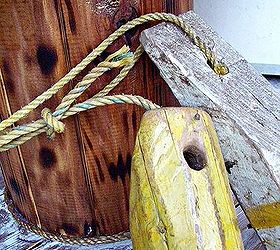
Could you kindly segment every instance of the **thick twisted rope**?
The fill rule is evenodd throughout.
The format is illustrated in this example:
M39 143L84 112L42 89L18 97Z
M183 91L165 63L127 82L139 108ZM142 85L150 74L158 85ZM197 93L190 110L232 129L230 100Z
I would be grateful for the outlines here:
M45 117L46 115L45 110L42 114L44 120L39 120L35 122L25 125L18 126L13 129L6 134L0 136L0 152L13 148L22 144L26 141L37 135L41 133L47 123L47 133L52 139L54 132L64 132L57 128L57 131L52 127L57 125L55 124L53 119L50 118L50 112L48 112L49 118L49 123ZM125 63L130 62L129 64L125 64L124 68L120 72L114 79L99 92L90 99L88 101L96 97L101 97L107 95L113 88L117 86L122 79L126 76L131 68L132 68L143 52L142 46L138 46L131 61L126 59ZM58 115L61 119L61 117L66 118L64 114L70 106L69 102L67 97L73 95L77 98L79 96L90 86L87 76L85 76L82 81L77 84L74 89L69 92L63 99L61 104L57 107L55 112L52 114L55 119L58 120ZM109 67L105 68L98 66L88 74L90 74L95 70L96 74L91 80L93 81L99 76L103 73L108 70ZM122 65L119 61L119 66L123 66ZM75 91L80 88L79 92ZM75 102L73 98L71 102ZM80 112L85 110L85 109L78 111Z
M96 48L86 57L78 64L72 69L62 78L50 88L32 101L21 109L17 111L8 118L0 123L0 131L2 131L30 113L33 110L56 93L64 86L68 83L75 77L91 62L107 48L111 44L118 38L124 34L127 31L133 28L138 25L151 21L165 21L173 23L180 27L200 49L205 55L209 63L216 73L222 72L226 72L226 70L221 71L227 67L223 64L218 62L214 54L211 49L206 46L195 34L191 27L184 22L183 19L174 15L165 13L152 13L150 14L146 14L126 23L108 37Z
M54 134L54 132L59 133L65 132L64 131L65 125L54 116L53 115L51 112L51 110L47 108L44 108L41 113L41 115L45 123L48 128L46 132L49 137L52 138L53 138Z
M98 107L115 104L124 104L126 103L131 104L135 104L144 108L148 110L159 108L159 106L144 98L140 96L126 95L113 95L115 96L93 97L84 102L73 105L70 109L65 112L61 119L64 119L68 117L76 114L80 112ZM12 143L8 143L1 146L0 151L5 151L20 145L34 137L40 134L49 130L50 126L55 131L61 131L61 122L57 120L55 116L52 118L46 118L46 114L42 114L43 118L36 121L32 123L17 127L12 131L17 131L22 136L18 136L16 139L12 140Z

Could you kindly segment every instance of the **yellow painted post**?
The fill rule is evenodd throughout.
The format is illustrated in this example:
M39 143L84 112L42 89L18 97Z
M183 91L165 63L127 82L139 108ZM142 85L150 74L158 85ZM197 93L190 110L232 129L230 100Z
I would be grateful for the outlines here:
M133 245L133 249L147 250L154 249L160 250L169 249L211 249L215 250L222 249L230 250L243 248L224 164L216 133L209 115L205 111L189 108L164 108L146 112L143 116L136 140L132 163L130 199L130 228Z

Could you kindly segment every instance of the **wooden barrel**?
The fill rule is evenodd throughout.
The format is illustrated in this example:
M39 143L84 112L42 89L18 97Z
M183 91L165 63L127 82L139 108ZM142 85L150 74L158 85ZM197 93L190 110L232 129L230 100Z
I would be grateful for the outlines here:
M128 230L129 181L131 158L135 138L143 110L137 107L128 105L114 105L95 109L65 120L66 129L64 134L57 134L54 140L50 140L43 134L14 149L1 153L1 163L7 190L20 213L30 222L50 232L79 236L95 236L101 234L111 234ZM178 13L187 11L191 6L191 0L126 1L122 0L70 0L36 1L9 0L0 2L0 53L1 57L0 98L0 114L2 120L29 102L48 88L65 74L111 33L127 21L143 14L156 11ZM148 58L144 56L127 77L113 92L142 95L161 105L168 106L179 106L177 101ZM103 60L110 53L125 44L135 49L139 42L138 37L143 26L128 32L104 53L92 63L91 67ZM64 95L70 90L71 86L67 86L55 96L38 108L18 124L25 123L39 118L41 110L45 107L54 110ZM119 72L115 70L99 79L93 85L78 101L84 100L91 96L109 82ZM72 87L78 80L71 82Z

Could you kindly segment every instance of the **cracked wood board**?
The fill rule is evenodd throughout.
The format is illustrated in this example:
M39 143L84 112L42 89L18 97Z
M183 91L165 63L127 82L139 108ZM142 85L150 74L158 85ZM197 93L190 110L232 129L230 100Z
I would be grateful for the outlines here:
M160 24L143 32L140 39L147 53L159 69L161 74L182 106L200 107L209 112L214 122L220 141L223 154L226 164L230 170L229 176L231 185L250 220L252 225L257 229L260 236L270 249L279 249L280 245L279 209L280 197L279 187L280 181L280 110L279 106L280 100L279 92L247 62L244 58L222 39L197 15L193 11L180 15L196 32L201 39L213 48L218 58L222 60L229 68L229 75L219 76L209 67L203 54L180 29L171 24Z

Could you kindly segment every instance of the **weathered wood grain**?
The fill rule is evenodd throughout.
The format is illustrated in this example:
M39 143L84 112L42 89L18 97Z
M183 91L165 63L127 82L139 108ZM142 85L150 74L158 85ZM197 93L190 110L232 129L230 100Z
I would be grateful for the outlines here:
M202 19L192 12L181 15L185 21L190 24L203 41L214 49L217 55L229 68L229 74L222 76L217 76L208 65L201 51L177 28L169 24L162 24L144 31L141 37L141 41L146 51L160 70L162 76L166 81L182 106L189 106L202 107L212 115L219 137L226 164L229 170L230 183L250 219L252 226L256 227L263 240L267 243L268 247L278 249L280 245L279 208L280 194L279 190L280 180L280 105L280 99L279 92L250 66L232 47L221 39ZM259 216L265 219L262 221L258 220ZM268 203L269 207L262 207Z
M79 29L84 34L79 34L80 40L76 42L76 49L69 54L68 41L70 35L69 26L76 27L69 17L68 10L64 5L70 1L50 1L37 2L31 1L0 1L1 12L0 25L1 91L5 91L9 96L8 103L1 93L0 104L1 119L3 119L49 87L54 82L61 77L71 66L69 58L76 58L72 61L73 65L80 60L109 33L117 28L113 25L109 29L93 43L91 35L106 30L101 26L112 20L111 16L106 13L111 11L110 5L103 1L71 1L73 7L86 6L79 15L75 14L77 10L73 10L76 22L84 26ZM130 86L133 92L133 87L144 79L146 91L157 96L157 100L164 105L178 105L177 101L168 94L169 88L161 79L156 68L149 61L146 56L136 71L131 73L126 87ZM18 230L16 223L9 217L12 222L5 224L1 223L0 229L2 238L0 248L8 249L23 248L42 243L37 249L72 249L72 247L56 243L50 243L38 237L33 241L34 235L28 234L22 230ZM13 167L17 169L16 179L21 183L25 183L24 171L25 163L31 172L34 167L40 169L42 164L38 161L37 138L25 147L27 148L22 158L21 150L12 150L7 153L1 153L0 159L3 164L2 168L8 173L10 177L14 177ZM141 2L137 1L137 9L142 10L137 14L153 11L164 11L176 13L186 11L190 5L190 1L153 1ZM75 165L65 152L70 150L64 146L57 148L57 142L49 142L43 135L39 145L46 145L60 154L55 166L60 165L61 158L68 168L76 165L81 170L83 165L79 164L78 147L74 150L76 154ZM18 207L23 207L22 213L32 221L36 221L36 214L33 210L32 201L28 202L30 195L26 186L22 185L21 192L25 194L27 201L22 203L16 194L11 193ZM139 117L132 108L127 114L121 113L116 119L124 119L120 127L125 126L126 116L129 124L124 131L134 131L141 117L139 109ZM103 128L101 132L107 131L107 138L101 137L89 138L96 148L111 145L111 135L108 130ZM118 227L121 222L115 222L121 214L114 204L104 208L104 213L111 214L115 221L109 221L108 227L115 223L114 228ZM64 184L59 185L57 181L50 192L44 185L44 193L48 193L56 199L61 196L52 195L57 192L56 188L60 187L59 192L65 192L62 187ZM104 184L104 192L108 191L109 195L104 203L113 197L124 197L115 189L111 195ZM46 60L39 64L37 57L37 46L43 41L47 49L43 45L38 52ZM98 176L98 162L89 161L91 170ZM113 162L114 166L118 166L118 156L113 152L108 152ZM66 123L67 129L65 133L72 134L72 125L74 120ZM43 173L40 178L49 182L48 177L56 175L52 170L52 174ZM45 105L51 108L55 107L58 99L53 99ZM102 161L100 166L106 171L111 162L108 164ZM53 202L47 202L44 207L49 210L53 207ZM29 120L39 117L40 107ZM107 116L107 109L98 111L102 113L100 119ZM88 116L89 124L95 124L94 117ZM51 154L44 154L47 162L51 162ZM248 249L256 249L254 243L247 244ZM113 122L115 109L109 112L112 116L109 122ZM90 18L94 13L96 17L85 24L85 20ZM127 143L126 138L121 137L120 144ZM78 141L71 136L66 142ZM70 180L75 179L76 175L70 173ZM92 27L97 21L99 23L94 30ZM88 146L88 156L91 156L90 146ZM58 135L55 139L59 141L63 138ZM1 210L1 219L6 213ZM246 237L248 229L242 232ZM71 210L65 203L64 208ZM63 95L65 91L61 91L59 97ZM77 136L79 139L80 133L78 128ZM1 197L1 206L5 207ZM57 61L53 67L52 60ZM110 186L116 187L114 181ZM95 134L100 127L96 126ZM170 99L168 103L164 103L166 99ZM53 55L52 51L56 51L56 56ZM100 83L106 84L101 78ZM34 166L32 159L37 162ZM126 34L125 39L130 37ZM4 190L0 190L1 195ZM61 212L59 216L64 216ZM254 234L253 239L257 239ZM119 5L115 8L120 9Z
M100 109L83 114L79 117L66 119L66 132L62 135L57 135L53 141L49 141L44 134L19 148L0 155L8 188L17 206L26 218L50 231L76 235L120 232L128 229L128 197L130 162L137 129L143 110L125 104L122 108L113 106ZM178 13L190 9L191 1L180 0L142 1L138 0L124 1L91 0L15 1L0 1L0 48L1 86L0 111L1 119L4 119L47 89L85 56L106 37L128 20L145 13L159 11ZM148 60L147 56L140 61L127 78L114 93L131 93L143 95L160 104L175 106L179 104L167 85L161 79L156 68ZM134 49L139 42L140 27L126 33L116 44L112 46L90 66L93 66L125 42ZM91 89L81 97L81 100L91 95L107 83L118 72L114 72L99 79ZM57 96L43 105L53 110L69 88L64 88ZM40 117L40 107L22 122L34 120Z
M32 222L50 231L80 235L84 233L84 225L91 222L94 217L88 201L89 199L78 142L76 134L76 127L74 119L66 121L67 132L62 136L58 136L52 141L48 140L45 135L39 137L18 148L1 155L4 175L7 179L6 183L16 205L26 218ZM59 79L67 71L62 40L59 25L59 17L55 10L55 1L1 1L0 41L1 71L1 93L6 94L3 99L3 94L0 99L1 105L1 118L3 119L29 102L35 97L46 90L51 84ZM52 109L59 103L59 98L66 93L67 89L60 92L58 96L43 105ZM38 119L40 115L40 107L22 122Z
M190 108L163 108L146 112L143 116L137 136L132 160L130 202L130 230L134 249L211 249L215 250L222 249L243 249L242 243L223 159L216 134L210 116L202 110Z
M96 217L95 224L100 233L114 233L124 230L128 230L128 199L130 164L135 139L141 117L144 111L140 108L128 105L99 108L95 111L85 112L79 115L80 147L81 153L84 157L84 163L86 167L87 185L90 190L92 206ZM143 14L156 11L165 11L177 13L190 8L190 1L102 1L76 1L61 1L65 32L64 36L67 41L67 52L69 56L69 67L75 65L105 38L125 22ZM174 106L179 104L167 85L163 82L158 73L147 57L140 60L125 79L112 93L123 93L138 94L149 98L158 103ZM139 43L139 35L143 27L138 27L129 31L98 58L93 62L92 67L102 60L110 53L125 44L129 45L133 51ZM79 100L84 100L108 83L116 74L119 70L115 70L99 78Z

